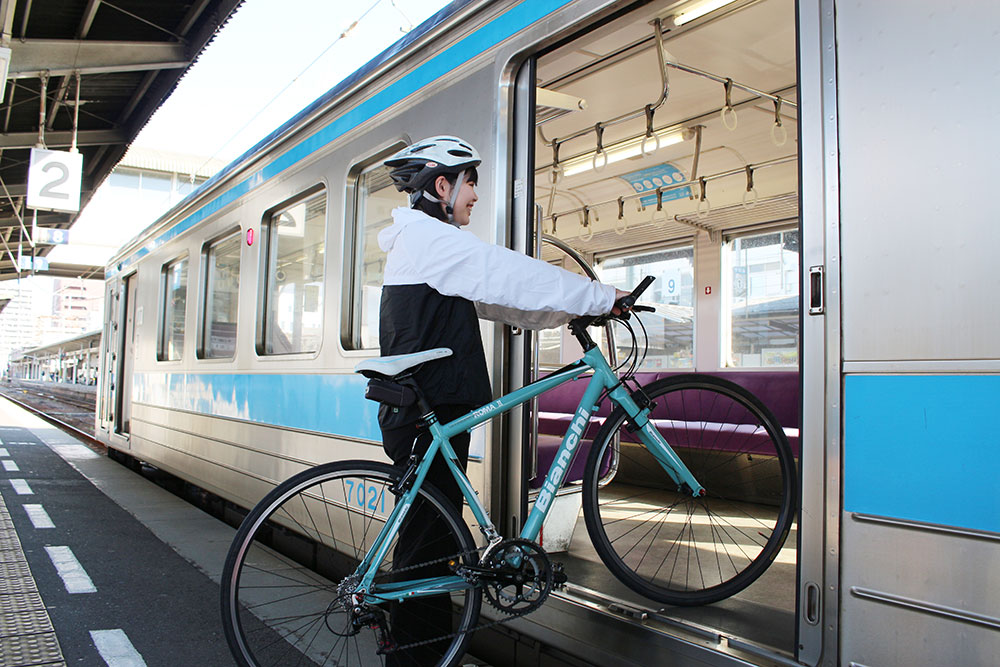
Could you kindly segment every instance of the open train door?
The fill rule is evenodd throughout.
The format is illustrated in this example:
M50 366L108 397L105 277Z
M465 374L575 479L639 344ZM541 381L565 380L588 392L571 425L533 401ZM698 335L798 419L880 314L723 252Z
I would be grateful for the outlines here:
M123 279L120 291L117 326L118 332L118 343L115 350L117 360L107 365L117 376L117 382L113 382L114 432L127 438L130 432L131 400L135 338L136 293L137 275L133 273Z
M838 293L828 278L837 244L827 225L837 206L824 187L824 175L836 171L835 143L824 119L837 112L829 97L832 1L809 7L786 0L735 2L723 11L666 28L663 21L676 19L676 3L650 3L600 17L520 62L511 89L510 248L576 269L551 243L538 246L544 232L565 242L602 275L658 271L656 353L640 363L647 375L700 371L745 384L778 416L794 446L801 471L801 516L777 558L754 587L717 604L694 609L665 608L640 599L601 570L569 569L575 559L587 566L582 550L557 556L572 579L567 594L611 612L622 636L668 653L723 665L729 652L774 664L820 664L836 655L838 554L828 548L837 541L828 517L839 508L839 460L827 437L840 406L826 395L838 396L837 355L839 308L823 296ZM513 411L505 424L504 478L495 480L504 533L517 534L524 519L535 465L535 415ZM538 371L538 358L562 344L549 333L507 332L503 392L525 385ZM701 654L684 641L711 628L712 644ZM648 632L648 626L663 622L663 635Z
M117 318L119 291L119 285L115 282L107 282L105 289L105 309L100 351L100 371L98 375L98 400L95 421L95 428L97 432L106 436L111 430L114 418L113 401L114 389L117 375L112 364L117 360L117 337L118 333Z

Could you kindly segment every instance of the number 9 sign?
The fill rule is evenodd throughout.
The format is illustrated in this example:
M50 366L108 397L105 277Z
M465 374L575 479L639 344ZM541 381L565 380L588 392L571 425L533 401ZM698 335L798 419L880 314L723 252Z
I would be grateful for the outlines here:
M82 154L78 153L35 148L31 150L28 176L27 207L39 210L47 210L63 212L79 212L82 175Z

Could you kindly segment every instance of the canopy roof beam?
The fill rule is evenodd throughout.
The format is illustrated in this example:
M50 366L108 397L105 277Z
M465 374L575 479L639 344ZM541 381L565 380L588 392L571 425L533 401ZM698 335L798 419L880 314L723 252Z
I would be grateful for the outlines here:
M77 132L77 146L128 143L127 132L123 129L109 129L105 130L83 130ZM32 148L36 146L38 141L38 132L17 132L6 134L0 134L0 149L21 148ZM72 131L48 131L44 134L46 147L50 148L59 147L69 147L72 142Z
M27 41L15 40L11 42L12 53L8 78L38 78L45 72L50 76L70 75L78 71L81 75L183 68L189 65L185 45L174 43L78 40L54 40L36 39Z

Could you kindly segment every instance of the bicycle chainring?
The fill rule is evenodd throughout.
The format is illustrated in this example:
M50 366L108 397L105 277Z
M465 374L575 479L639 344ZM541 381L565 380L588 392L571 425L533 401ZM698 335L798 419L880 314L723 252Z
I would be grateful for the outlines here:
M535 610L542 605L554 587L554 573L552 563L548 555L539 545L527 540L516 538L503 541L487 554L481 566L490 569L490 574L481 578L484 595L493 607L506 614L520 616Z

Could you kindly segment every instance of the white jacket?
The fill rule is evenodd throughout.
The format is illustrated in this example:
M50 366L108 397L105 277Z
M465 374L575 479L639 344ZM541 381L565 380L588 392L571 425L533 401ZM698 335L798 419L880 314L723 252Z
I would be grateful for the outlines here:
M506 248L482 241L472 233L442 222L415 209L397 208L392 211L394 224L378 233L378 244L388 254L384 272L384 285L426 284L443 295L461 297L475 302L479 317L529 329L540 329L557 327L580 315L597 315L609 312L614 304L617 289Z

